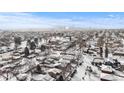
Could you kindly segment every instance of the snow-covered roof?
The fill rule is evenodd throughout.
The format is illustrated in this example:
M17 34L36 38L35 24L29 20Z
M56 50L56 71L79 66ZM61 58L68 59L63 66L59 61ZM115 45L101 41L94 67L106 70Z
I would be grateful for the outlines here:
M100 76L101 79L113 81L114 80L116 80L114 76L115 75L105 73L101 73Z
M53 69L50 69L46 72L51 72L55 74L57 73L61 73L62 71L62 70L55 68L51 68Z
M61 63L70 63L70 60L64 59L63 58L58 61Z
M93 62L98 63L104 63L104 59L102 58L95 58L94 57Z
M50 76L51 75L45 74L47 75L39 74L34 74L32 77L33 80L38 81L50 81L55 79Z

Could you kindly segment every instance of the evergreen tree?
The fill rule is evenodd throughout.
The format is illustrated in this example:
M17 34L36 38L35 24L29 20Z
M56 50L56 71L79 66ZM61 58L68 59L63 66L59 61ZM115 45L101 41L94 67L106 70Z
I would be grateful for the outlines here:
M31 43L31 41L29 40L27 40L27 45L28 47Z
M34 38L34 42L38 45L38 38Z
M30 49L33 50L36 48L35 42L33 40L30 44Z
M43 50L44 52L46 48L45 45L41 45L40 49L42 53Z
M24 53L26 58L28 55L29 57L29 51L28 47L25 47Z
M103 54L103 49L104 48L100 47L100 55L102 58Z
M105 57L108 58L108 49L106 45L105 52Z
M21 37L14 37L15 47L16 50L18 46L21 45Z
M21 37L14 37L14 40L15 44L20 45L21 45Z

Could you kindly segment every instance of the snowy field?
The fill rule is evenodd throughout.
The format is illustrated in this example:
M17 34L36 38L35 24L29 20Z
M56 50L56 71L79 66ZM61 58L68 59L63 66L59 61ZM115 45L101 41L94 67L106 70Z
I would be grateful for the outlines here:
M103 29L104 30L100 30L78 31L59 31L53 32L47 31L42 32L38 31L32 32L11 32L7 31L3 32L0 32L1 37L0 38L0 80L3 81L117 81L124 80L124 30L122 29L113 30L111 29L107 30Z

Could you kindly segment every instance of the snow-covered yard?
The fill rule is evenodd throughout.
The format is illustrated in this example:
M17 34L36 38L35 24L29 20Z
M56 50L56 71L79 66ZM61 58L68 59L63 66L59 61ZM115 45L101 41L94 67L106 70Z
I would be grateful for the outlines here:
M0 80L29 81L89 81L110 80L124 80L124 64L123 49L122 45L123 45L123 40L122 36L118 37L117 38L116 32L111 32L101 31L103 32L95 31L83 32L78 31L80 32L70 32L66 33L60 32L53 33L47 32L48 33L43 32L39 33L35 32L33 34L29 32L18 33L18 36L21 36L22 40L20 46L19 44L15 50L16 45L13 40L14 39L9 39L12 40L9 46L2 46L0 49ZM27 44L28 39L30 42L34 42L35 46L35 49L31 49L31 43ZM29 54L26 56L25 51L25 47L29 48L28 49ZM34 40L35 37L38 41ZM95 62L93 62L95 58L96 59ZM122 42L120 42L120 38L121 40ZM109 70L107 69L111 67ZM106 68L103 67L106 66Z

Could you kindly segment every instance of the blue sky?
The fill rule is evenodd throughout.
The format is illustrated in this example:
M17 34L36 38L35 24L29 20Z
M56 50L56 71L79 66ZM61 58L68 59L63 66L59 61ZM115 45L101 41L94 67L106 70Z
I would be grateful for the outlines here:
M0 15L0 28L3 29L17 29L22 28L20 29L27 28L51 28L66 27L87 28L111 28L113 29L124 28L124 12L1 12Z
M76 18L81 17L87 17L85 18L90 17L94 17L92 18L101 17L108 17L108 15L115 15L124 16L124 12L41 12L43 13L39 12L41 13L37 12L35 12L31 14L35 15L48 17L59 18L67 18L78 17Z

